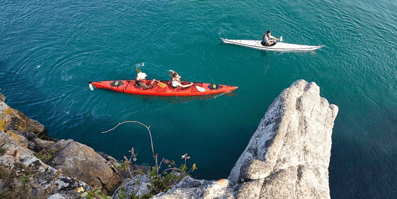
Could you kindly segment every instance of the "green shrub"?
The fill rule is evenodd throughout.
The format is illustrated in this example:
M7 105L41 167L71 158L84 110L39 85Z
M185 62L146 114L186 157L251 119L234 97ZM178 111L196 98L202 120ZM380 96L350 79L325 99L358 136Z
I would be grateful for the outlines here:
M51 153L47 151L42 151L40 152L35 154L36 157L42 161L42 162L47 163L52 157Z
M146 186L151 192L142 196L136 196L139 190L131 195L130 198L149 198L161 192L165 192L172 188L171 186L179 182L191 172L197 169L196 164L193 164L192 168L187 172L188 168L186 165L186 161L191 158L186 154L182 155L182 159L186 160L184 165L183 163L178 169L175 165L175 161L170 161L163 158L159 165L158 162L158 154L154 152L154 147L150 127L138 121L125 121L120 123L113 128L101 133L107 133L113 130L119 126L125 123L137 123L143 126L147 129L150 139L152 154L154 159L155 165L150 171L150 169L146 170L149 177L149 184L151 184ZM124 155L124 161L120 163L119 167L123 170L127 170L129 174L132 178L136 178L133 175L134 171L131 171L132 161L135 162L133 168L136 168L137 156L134 151L134 147L130 149L131 156L129 159ZM168 164L168 168L163 170L162 172L159 172L161 168L162 163ZM123 190L120 188L119 196L126 196L124 187ZM135 179L137 184L140 185L141 183L139 180ZM137 173L140 174L143 172L138 168Z

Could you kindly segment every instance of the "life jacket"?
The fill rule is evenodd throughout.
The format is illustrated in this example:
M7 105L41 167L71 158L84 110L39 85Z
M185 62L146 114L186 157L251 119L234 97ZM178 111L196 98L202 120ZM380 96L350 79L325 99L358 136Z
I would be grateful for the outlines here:
M172 78L171 81L171 86L175 88L179 87L178 86L177 82L178 83L182 83L181 82L178 78Z
M266 35L263 37L262 38L261 44L264 46L268 46L269 45L271 40L269 36ZM266 40L266 37L268 42L267 44L265 40Z

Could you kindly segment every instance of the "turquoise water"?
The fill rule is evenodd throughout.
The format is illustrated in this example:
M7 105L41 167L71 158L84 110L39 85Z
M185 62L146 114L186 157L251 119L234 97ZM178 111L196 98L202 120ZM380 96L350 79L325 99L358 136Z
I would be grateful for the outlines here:
M334 127L331 162L329 169L330 188L332 198L393 198L397 193L397 114L397 81L396 57L397 53L397 2L389 0L381 2L370 0L356 1L277 1L269 3L258 1L134 1L2 1L0 8L0 91L6 95L8 104L45 125L49 135L58 139L73 139L120 159L134 146L138 154L138 163L152 164L149 136L145 128L137 124L125 124L106 134L101 133L126 120L139 121L149 126L153 135L155 151L162 157L176 160L178 164L182 163L181 154L189 153L188 167L195 163L199 169L191 175L196 178L215 179L226 178L254 132L268 107L280 93L298 79L316 82L321 88L321 95L340 108ZM227 84L239 86L232 97L225 95L210 99L192 98L156 98L140 97L99 90L89 91L87 81L122 79L131 79L135 77L137 66L152 78L169 79L167 70L173 69L190 81ZM326 45L313 53L285 53L263 52L242 47L222 44L219 37L234 39L259 39L268 28L275 37L283 36L285 42L312 45Z

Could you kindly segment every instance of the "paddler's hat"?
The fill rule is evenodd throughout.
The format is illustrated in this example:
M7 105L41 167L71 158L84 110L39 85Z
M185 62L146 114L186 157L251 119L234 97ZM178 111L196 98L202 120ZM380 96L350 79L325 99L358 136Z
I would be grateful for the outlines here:
M147 76L145 73L141 72L140 71L137 75L137 80L141 80L146 78Z

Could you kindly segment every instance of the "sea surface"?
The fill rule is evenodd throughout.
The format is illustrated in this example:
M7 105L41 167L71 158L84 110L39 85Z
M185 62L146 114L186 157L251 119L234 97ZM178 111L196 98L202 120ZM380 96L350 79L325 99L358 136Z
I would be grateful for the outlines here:
M159 154L159 159L164 158L176 161L178 165L182 164L181 156L186 153L191 157L187 162L188 168L196 162L198 169L192 173L193 177L213 180L227 178L236 161L245 148L269 106L280 93L298 79L314 82L321 87L321 96L339 107L339 113L335 121L332 138L332 152L329 170L331 198L396 198L397 191L397 0L377 1L373 0L303 1L261 1L257 0L233 1L162 0L158 1L127 0L111 1L49 1L45 0L29 1L1 0L0 5L0 90L7 97L6 103L45 125L50 136L59 139L73 139L121 160L133 146L138 154L138 164L154 165L148 131L144 126L132 123L124 124L105 134L101 133L124 121L138 121L150 127L153 138L155 152ZM137 67L154 79L169 79L168 70L175 70L188 81L235 85L239 87L232 95L224 95L211 98L169 98L141 97L100 90L90 91L87 81L134 79ZM291 53L265 52L221 43L220 37L234 39L260 39L267 30L271 30L274 37L283 36L284 42L311 45L324 45L324 48L308 53Z

